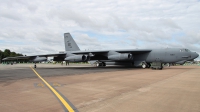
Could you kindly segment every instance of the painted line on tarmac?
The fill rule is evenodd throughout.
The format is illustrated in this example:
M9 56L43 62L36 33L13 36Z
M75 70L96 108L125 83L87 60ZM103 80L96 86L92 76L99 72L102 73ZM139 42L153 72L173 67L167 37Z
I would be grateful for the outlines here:
M58 92L45 80L31 67L30 67L34 72L46 85L55 95L60 101L69 112L75 112L65 99L61 96L63 95L58 94L60 93Z

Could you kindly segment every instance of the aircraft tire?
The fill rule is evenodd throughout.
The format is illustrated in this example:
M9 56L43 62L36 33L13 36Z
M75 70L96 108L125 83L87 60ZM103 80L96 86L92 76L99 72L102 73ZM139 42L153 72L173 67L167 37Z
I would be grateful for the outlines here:
M105 62L104 62L102 62L102 66L104 66L105 68L106 64Z
M97 62L96 61L96 66L99 67L101 65Z
M166 63L167 67L170 67L170 63Z
M144 70L147 66L145 63L142 63L142 67Z
M151 67L151 64L149 63L146 64L148 69L149 68Z

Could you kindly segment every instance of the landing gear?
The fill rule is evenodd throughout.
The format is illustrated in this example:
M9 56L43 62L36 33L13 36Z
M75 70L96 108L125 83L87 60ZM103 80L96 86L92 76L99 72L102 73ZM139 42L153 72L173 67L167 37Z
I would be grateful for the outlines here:
M148 63L144 62L143 61L142 66L143 69L147 68L151 68L151 63Z
M69 61L65 61L67 67L67 64L69 67Z
M167 67L170 67L170 63L166 63Z
M99 67L100 66L99 62L96 62L96 67Z
M37 68L36 63L34 64L34 68Z
M104 66L105 68L106 64L105 62L104 62L102 62L102 66Z
M143 70L144 69L147 68L147 64L143 62L142 65Z
M104 66L105 68L106 64L105 62L100 62L98 61L94 63L96 67L99 67Z
M147 63L147 68L150 68L151 66L151 64L149 63Z
M162 70L163 68L163 66L161 62L152 62L152 64L151 68L153 69Z

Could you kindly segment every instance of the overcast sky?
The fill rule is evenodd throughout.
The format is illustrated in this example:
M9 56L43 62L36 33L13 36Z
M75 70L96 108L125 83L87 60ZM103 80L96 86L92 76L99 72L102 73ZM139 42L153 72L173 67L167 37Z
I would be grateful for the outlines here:
M16 52L28 55L52 53L57 53L60 51L64 51L64 33L69 32L73 37L79 46L81 50L89 49L91 50L118 49L153 48L182 47L187 48L200 54L200 1L198 0L137 0L105 0L107 1L99 0L32 0L34 1L26 0L0 0L0 50L9 49Z

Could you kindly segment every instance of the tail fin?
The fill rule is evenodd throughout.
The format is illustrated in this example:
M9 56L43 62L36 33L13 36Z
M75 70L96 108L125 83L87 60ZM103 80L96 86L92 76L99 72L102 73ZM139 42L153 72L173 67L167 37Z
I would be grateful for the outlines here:
M65 51L79 51L80 50L78 46L70 34L71 33L64 33L65 49Z

